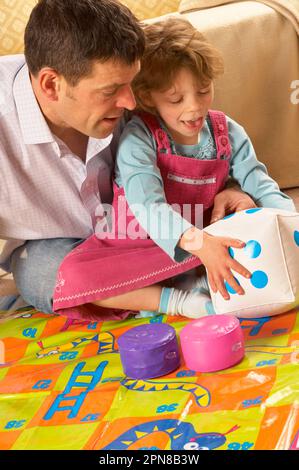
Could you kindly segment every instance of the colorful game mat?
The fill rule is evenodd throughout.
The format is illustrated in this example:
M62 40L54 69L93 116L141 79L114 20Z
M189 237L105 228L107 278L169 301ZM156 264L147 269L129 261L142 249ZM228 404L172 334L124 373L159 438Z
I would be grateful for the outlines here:
M10 314L0 311L0 343L2 362L0 369L0 449L114 449L173 450L204 449L233 450L276 449L299 449L299 313L294 311L280 316L255 319L240 319L246 341L246 355L242 362L230 369L210 374L201 374L188 369L183 362L180 368L171 374L153 380L132 380L123 374L117 343L118 336L130 328L148 322L170 322L178 333L189 320L179 317L131 318L121 322L85 322L54 315L48 315L27 309Z

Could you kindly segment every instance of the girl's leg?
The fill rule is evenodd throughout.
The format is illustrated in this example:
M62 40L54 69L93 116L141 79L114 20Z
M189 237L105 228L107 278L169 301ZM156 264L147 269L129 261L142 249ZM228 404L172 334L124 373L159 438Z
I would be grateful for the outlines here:
M84 240L75 239L57 238L58 239L37 240L29 241L15 250L11 256L11 270L14 276L17 288L23 298L28 304L45 313L53 313L53 293L56 282L56 275L63 258L79 244ZM205 305L209 298L198 289L194 291L178 287L164 287L158 284L95 302L98 306L137 311L144 310L156 311L173 315L179 314L192 318L197 318L208 313ZM167 280L163 285L173 286L172 282Z
M95 304L102 307L111 308L120 308L120 309L137 311L142 310L147 310L158 311L161 297L162 287L158 284L142 288L116 296L101 300L93 302Z
M170 315L181 315L190 318L198 318L207 314L214 313L211 309L211 300L208 293L199 288L188 291L174 288L166 287L157 284L106 299L92 302L97 305L105 308L117 308L126 310L141 311L153 311Z

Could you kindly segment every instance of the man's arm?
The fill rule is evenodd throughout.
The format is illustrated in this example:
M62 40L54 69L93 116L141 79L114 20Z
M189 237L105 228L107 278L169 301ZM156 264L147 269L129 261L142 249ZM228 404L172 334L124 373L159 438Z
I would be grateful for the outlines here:
M221 219L226 215L235 212L256 207L256 205L249 195L243 192L238 184L234 182L230 182L227 188L217 194L214 200L214 204L212 213L211 218L211 224Z

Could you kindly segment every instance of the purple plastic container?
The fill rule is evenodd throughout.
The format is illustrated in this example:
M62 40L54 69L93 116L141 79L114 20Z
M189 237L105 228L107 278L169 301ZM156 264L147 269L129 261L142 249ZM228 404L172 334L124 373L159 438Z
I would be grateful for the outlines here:
M171 325L154 323L142 325L132 328L120 336L118 340L119 351L124 373L129 377L136 379L149 379L169 374L180 366L180 359L179 348L175 330Z

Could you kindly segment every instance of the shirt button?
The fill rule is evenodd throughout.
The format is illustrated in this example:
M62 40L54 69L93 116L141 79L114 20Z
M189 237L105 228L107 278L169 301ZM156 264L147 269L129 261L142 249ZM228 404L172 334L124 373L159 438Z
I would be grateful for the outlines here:
M218 127L219 130L222 131L224 130L224 125L223 124L219 124Z
M218 140L219 145L223 147L227 146L228 142L228 138L225 136L220 136Z

